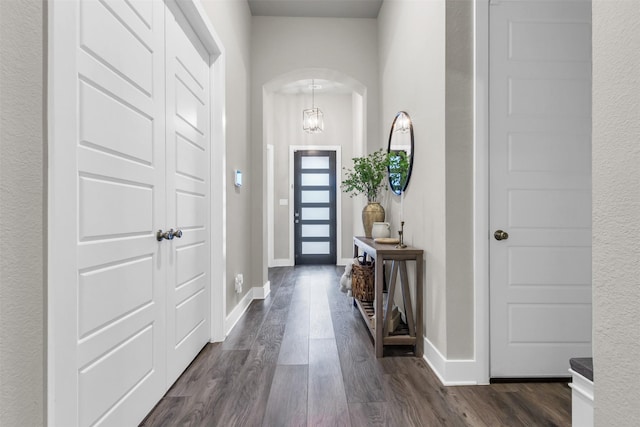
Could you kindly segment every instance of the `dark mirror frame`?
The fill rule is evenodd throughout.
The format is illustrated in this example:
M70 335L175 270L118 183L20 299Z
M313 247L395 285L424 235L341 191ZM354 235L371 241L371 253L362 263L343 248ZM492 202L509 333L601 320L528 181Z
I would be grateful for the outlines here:
M401 195L406 189L409 183L413 167L414 153L414 132L411 117L404 111L399 111L396 115L391 126L391 129L388 144L388 149L387 151L390 155L392 152L391 147L393 138L396 131L395 129L396 123L403 115L407 118L409 126L411 151L410 150L409 163L406 180L403 185L397 184L394 178L390 167L388 167L388 177L390 189L397 195Z

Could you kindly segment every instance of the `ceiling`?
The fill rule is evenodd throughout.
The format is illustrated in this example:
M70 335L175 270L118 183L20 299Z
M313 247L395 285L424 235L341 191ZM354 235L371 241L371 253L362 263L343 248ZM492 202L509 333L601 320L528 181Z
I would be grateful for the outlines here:
M253 16L275 16L298 17L324 17L347 18L377 18L383 0L248 0L250 9Z

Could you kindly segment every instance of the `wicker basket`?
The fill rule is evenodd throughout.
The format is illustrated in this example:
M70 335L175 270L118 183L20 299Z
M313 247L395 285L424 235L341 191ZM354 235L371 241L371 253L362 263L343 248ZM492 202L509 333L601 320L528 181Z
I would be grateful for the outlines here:
M374 284L375 276L375 266L374 261L366 262L362 265L359 260L354 260L352 271L352 293L353 297L361 301L373 301L375 297L375 288Z

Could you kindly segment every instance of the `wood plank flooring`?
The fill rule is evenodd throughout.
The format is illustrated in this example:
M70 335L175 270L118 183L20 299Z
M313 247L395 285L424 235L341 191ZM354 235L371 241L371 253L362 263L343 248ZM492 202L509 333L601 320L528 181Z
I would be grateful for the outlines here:
M339 291L339 279L343 268L330 266L270 268L271 295L263 301L254 301L224 342L207 345L141 425L146 426L393 426L571 426L570 389L563 383L496 384L485 386L444 387L423 360L404 354L402 350L385 353L385 358L376 360L371 338L358 311L347 297Z

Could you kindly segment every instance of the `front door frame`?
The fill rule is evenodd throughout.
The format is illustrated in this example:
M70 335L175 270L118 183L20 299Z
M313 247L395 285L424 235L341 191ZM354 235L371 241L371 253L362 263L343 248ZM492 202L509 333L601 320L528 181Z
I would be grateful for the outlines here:
M337 230L336 213L338 189L336 162L336 152L332 150L316 150L312 151L298 150L294 150L294 196L293 200L294 212L294 261L295 265L317 265L337 263ZM333 208L333 215L330 214L329 221L330 232L329 237L329 243L330 247L329 254L304 254L302 248L303 244L303 240L316 237L304 237L301 232L304 227L303 222L309 221L302 218L302 194L305 190L302 189L302 175L303 173L302 162L302 156L329 156L329 173L330 179L328 187L330 195L328 206ZM333 166L333 176L331 176L331 170ZM330 237L333 232L333 238Z
M341 173L342 169L341 160L341 146L303 145L289 145L289 201L290 199L288 220L289 228L289 265L295 265L295 240L294 217L294 179L295 175L294 166L294 159L295 151L311 151L315 150L322 151L331 151L335 152L336 160L336 188L341 181ZM342 257L342 221L341 192L336 189L336 262L340 264Z

